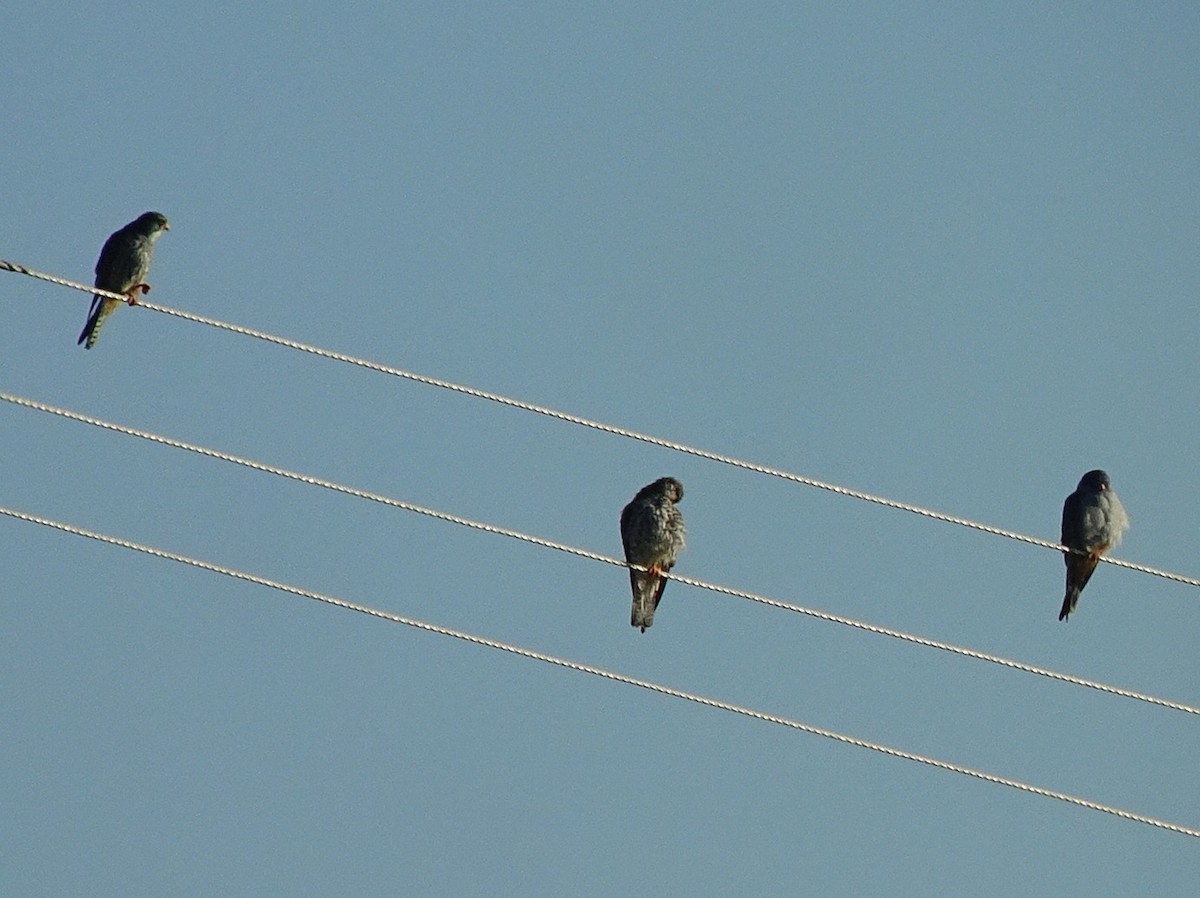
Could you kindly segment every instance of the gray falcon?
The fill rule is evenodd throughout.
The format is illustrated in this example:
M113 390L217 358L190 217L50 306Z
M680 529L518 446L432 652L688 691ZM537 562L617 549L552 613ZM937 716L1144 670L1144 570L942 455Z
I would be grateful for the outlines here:
M1129 527L1128 517L1110 482L1109 476L1102 470L1093 470L1083 475L1075 491L1065 499L1063 508L1061 542L1066 547L1078 550L1087 554L1066 553L1064 557L1066 568L1066 592L1058 620L1065 620L1075 609L1080 594L1088 582L1102 555L1120 543L1123 531Z
M110 236L104 245L95 268L94 286L110 292L125 294L130 305L137 305L137 292L148 293L151 288L144 281L148 273L152 259L154 243L169 226L167 219L159 212L146 212ZM120 300L94 295L86 324L77 342L89 349L94 345L104 322L120 303Z
M673 568L678 554L684 547L685 528L682 515L676 506L683 496L682 484L674 478L664 477L642 488L620 514L620 527L625 556L628 563L647 567L646 571L629 569L633 598L630 624L643 632L652 625L654 615L667 581L660 574Z

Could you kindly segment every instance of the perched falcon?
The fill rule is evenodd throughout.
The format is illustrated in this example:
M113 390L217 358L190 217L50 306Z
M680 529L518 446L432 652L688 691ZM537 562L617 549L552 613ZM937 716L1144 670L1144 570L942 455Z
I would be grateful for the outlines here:
M678 554L684 547L685 528L682 516L677 506L683 495L682 484L674 478L664 477L642 488L623 510L619 521L626 562L645 566L647 571L629 569L633 596L631 624L643 632L652 625L654 615L667 581L660 574L673 568Z
M169 226L167 219L159 212L146 212L110 236L103 246L95 271L94 286L110 292L125 294L129 304L136 305L138 292L147 293L151 288L144 282L152 260L154 243ZM94 295L86 324L77 342L89 349L94 345L105 320L119 304L120 300Z
M1074 492L1064 500L1061 539L1062 545L1088 554L1066 553L1064 557L1066 568L1066 592L1058 620L1065 620L1074 611L1080 594L1089 580L1101 556L1120 542L1123 531L1129 527L1128 517L1118 497L1111 487L1109 476L1103 470L1092 470L1083 476Z

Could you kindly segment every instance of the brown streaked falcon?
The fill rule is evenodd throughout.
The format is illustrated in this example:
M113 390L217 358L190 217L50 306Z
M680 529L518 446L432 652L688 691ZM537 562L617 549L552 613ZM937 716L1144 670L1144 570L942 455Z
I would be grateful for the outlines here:
M629 570L633 598L630 624L644 632L650 625L666 584L662 572L671 570L685 544L685 530L683 518L677 506L683 495L682 484L674 478L664 477L642 488L622 511L619 521L626 562L646 567L647 571Z

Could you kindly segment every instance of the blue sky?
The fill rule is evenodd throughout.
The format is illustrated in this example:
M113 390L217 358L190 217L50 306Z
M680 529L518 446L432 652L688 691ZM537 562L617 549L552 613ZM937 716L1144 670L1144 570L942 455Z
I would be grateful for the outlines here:
M1118 557L1197 575L1196 383L1200 13L1190 4L397 4L213 7L168 2L66 9L19 2L5 13L2 259L87 282L106 235L149 208L171 218L150 278L155 301L1054 540L1063 498L1088 468L1106 468L1133 521ZM441 638L19 522L0 518L0 804L0 892L13 895L326 894L1194 894L1200 851L1189 838ZM281 349L144 311L118 309L92 352L75 346L88 296L0 272L0 389L608 554L619 553L618 512L640 486L666 474L682 480L689 542L678 572L1197 705L1196 590L1104 565L1066 624L1056 622L1064 571L1060 555ZM1196 720L671 583L650 632L632 631L624 571L298 485L4 404L0 409L1 504L1196 827Z

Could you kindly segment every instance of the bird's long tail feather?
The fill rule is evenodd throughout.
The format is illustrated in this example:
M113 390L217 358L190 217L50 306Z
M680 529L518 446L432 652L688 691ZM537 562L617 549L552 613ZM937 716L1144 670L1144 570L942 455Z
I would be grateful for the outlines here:
M95 302L92 307L87 321L77 341L77 345L84 344L86 349L91 349L95 344L104 321L119 303L115 300L101 298L99 302Z
M1080 595L1080 589L1072 585L1068 586L1058 620L1066 620L1075 609Z
M657 603L657 581L661 579L652 574L635 571L631 571L631 580L633 595L631 614L631 625L638 628L643 632L652 625Z

